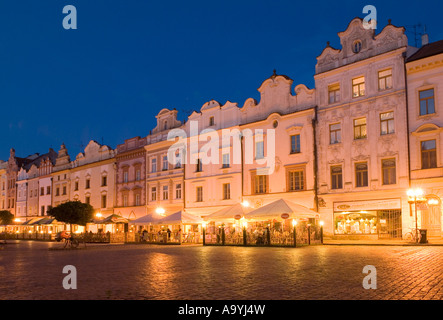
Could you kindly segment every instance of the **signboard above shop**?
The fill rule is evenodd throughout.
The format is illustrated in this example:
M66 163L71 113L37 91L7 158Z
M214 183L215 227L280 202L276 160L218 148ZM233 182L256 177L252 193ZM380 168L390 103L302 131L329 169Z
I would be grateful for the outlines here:
M353 211L379 210L396 209L401 209L401 199L384 199L382 200L374 200L360 201L338 202L334 202L334 212Z

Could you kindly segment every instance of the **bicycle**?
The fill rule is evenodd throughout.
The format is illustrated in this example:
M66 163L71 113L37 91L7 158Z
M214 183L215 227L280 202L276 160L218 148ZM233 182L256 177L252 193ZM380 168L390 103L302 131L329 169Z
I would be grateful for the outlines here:
M55 239L57 242L64 241L65 243L63 248L65 248L69 245L70 248L77 248L79 245L79 241L76 239L75 239L73 235L67 232L61 232L57 234Z
M418 229L412 228L411 227L411 231L404 234L403 239L407 241L414 242L420 242L421 238L421 234ZM417 238L418 236L418 240Z

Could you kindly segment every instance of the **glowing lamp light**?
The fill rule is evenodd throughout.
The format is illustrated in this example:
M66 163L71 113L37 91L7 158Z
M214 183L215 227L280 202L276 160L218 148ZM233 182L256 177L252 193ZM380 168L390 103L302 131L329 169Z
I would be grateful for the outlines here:
M204 221L202 224L202 228L206 229L204 228L206 228L206 223Z
M242 224L244 228L247 228L247 221L243 221Z
M324 221L320 221L319 223L321 227L322 226L324 225Z
M160 207L156 208L155 212L160 215L164 215L165 213L165 209Z
M297 224L298 223L296 219L293 219L292 221L292 225L295 227Z
M243 205L241 206L248 207L250 206L250 203L246 200L241 203Z
M16 218L15 217L14 222L20 222L21 221L20 218Z
M99 211L96 215L97 218L101 218L103 216Z

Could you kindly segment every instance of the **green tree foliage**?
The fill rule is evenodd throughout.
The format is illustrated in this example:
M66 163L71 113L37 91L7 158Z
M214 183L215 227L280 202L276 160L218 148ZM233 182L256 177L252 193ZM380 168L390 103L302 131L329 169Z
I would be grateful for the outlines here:
M10 211L6 210L1 210L0 213L0 220L1 224L6 225L11 224L13 220L14 216Z
M94 210L92 206L88 204L83 203L79 201L70 201L65 203L64 203L57 206L48 210L48 214L56 219L56 220L70 224L85 225L92 220Z

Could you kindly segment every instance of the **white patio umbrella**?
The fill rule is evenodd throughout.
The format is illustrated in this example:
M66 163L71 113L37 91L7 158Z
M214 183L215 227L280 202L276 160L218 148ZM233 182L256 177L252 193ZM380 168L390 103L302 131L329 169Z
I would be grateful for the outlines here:
M213 213L203 218L205 221L219 221L234 220L238 215L241 219L241 217L245 216L246 213L251 211L253 209L244 207L242 204L236 204L225 208L224 208Z
M314 218L318 213L306 207L292 202L285 199L280 199L245 214L245 219L281 219L284 217L292 219L295 218Z
M176 224L198 224L202 222L202 219L182 211L180 211L175 213L168 216L162 216L158 214L151 214L147 215L135 220L134 220L129 223L136 225L154 225L171 224L169 225Z

